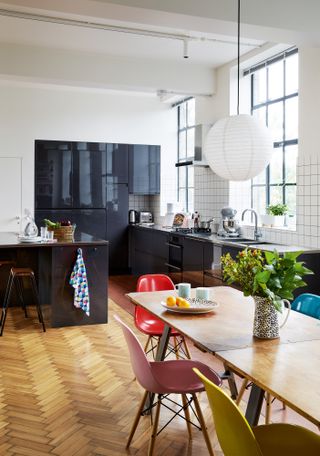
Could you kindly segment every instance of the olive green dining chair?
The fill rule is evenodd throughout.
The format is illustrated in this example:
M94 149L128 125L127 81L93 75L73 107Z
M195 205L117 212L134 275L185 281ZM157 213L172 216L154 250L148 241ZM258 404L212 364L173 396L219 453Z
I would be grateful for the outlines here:
M197 374L204 384L212 412L217 436L222 450L225 456L299 456L303 455L308 456L320 456L320 436L305 428L298 426L284 423L280 423L257 426L252 429L243 414L231 398L219 387L214 384L207 378L196 368L192 370Z

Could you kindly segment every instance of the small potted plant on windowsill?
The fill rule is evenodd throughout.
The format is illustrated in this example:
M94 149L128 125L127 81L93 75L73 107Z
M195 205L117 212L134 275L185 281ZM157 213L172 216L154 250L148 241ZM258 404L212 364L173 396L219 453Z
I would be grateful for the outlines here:
M284 218L288 211L288 209L287 205L283 204L274 204L276 205L271 205L267 206L266 210L267 214L261 216L262 222L263 225L276 227L280 227L284 226Z

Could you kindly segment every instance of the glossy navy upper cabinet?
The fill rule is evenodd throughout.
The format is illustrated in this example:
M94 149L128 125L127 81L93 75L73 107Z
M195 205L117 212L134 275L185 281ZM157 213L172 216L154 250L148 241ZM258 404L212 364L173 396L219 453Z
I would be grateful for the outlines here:
M106 190L107 168L107 144L102 143L77 142L72 144L73 148L73 208L78 208L85 209L89 208L98 209L106 207Z
M72 146L71 142L53 141L35 141L35 192L36 198L35 202L36 208L71 208L73 204L72 191Z
M124 183L128 184L128 144L106 143L107 159L107 178L108 183Z
M160 194L160 146L140 145L129 145L129 193L145 195L152 194Z

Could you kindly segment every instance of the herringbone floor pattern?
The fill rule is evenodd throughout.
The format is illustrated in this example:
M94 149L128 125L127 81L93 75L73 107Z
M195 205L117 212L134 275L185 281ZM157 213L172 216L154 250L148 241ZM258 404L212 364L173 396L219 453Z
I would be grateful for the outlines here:
M0 456L41 456L45 455L90 456L146 455L150 433L150 417L142 417L130 450L126 451L125 443L143 391L133 378L127 351L121 331L111 317L115 311L126 321L132 325L132 317L110 301L109 324L55 329L49 329L43 333L36 319L24 319L21 309L10 309L3 337L0 340ZM185 423L178 417L158 437L155 454L160 456L208 455L201 431L194 429L193 440L189 441ZM205 394L201 393L200 399L213 441L216 447L211 417ZM169 412L163 410L161 416L161 422L165 422ZM217 456L222 456L221 452L217 450Z

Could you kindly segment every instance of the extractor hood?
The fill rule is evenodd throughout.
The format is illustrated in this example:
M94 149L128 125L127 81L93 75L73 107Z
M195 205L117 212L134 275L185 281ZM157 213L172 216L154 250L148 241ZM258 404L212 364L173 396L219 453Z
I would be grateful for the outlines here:
M194 154L194 158L192 160L188 159L184 161L180 161L175 164L176 167L186 166L203 167L209 167L204 158L203 154L204 134L209 130L210 126L204 125L196 125L195 128Z

